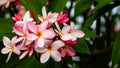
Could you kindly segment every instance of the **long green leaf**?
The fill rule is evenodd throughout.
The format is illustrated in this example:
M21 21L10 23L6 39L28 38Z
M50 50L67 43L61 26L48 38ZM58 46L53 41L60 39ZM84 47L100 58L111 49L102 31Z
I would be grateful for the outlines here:
M89 7L90 9L90 7L94 2L94 0L80 0L76 3L75 8L75 16L77 16L81 14L87 10Z
M52 0L48 6L49 11L57 12L61 12L65 7L68 0Z
M112 53L112 66L113 66L119 62L120 60L120 32L119 32L114 43Z
M86 44L85 40L81 39L78 39L78 42L76 46L74 46L74 50L75 49L77 53L85 53L83 54L87 53L85 54L90 54L90 53L87 43Z

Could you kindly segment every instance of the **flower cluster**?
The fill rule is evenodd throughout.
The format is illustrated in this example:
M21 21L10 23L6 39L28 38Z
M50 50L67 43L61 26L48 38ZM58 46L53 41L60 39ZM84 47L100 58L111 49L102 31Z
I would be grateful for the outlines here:
M61 58L67 56L74 56L75 54L75 52L72 46L75 46L77 42L76 40L77 38L81 38L86 34L80 30L78 30L74 29L74 23L72 22L69 24L65 23L69 21L69 18L67 14L62 12L60 13L55 13L49 12L47 15L46 9L44 6L42 9L42 16L40 15L38 15L38 19L39 21L34 20L31 16L29 11L26 12L24 16L22 16L18 13L19 14L15 14L14 18L13 16L12 18L15 23L15 25L13 27L13 31L15 34L11 41L8 37L4 36L3 39L3 43L5 46L1 51L2 54L8 54L8 57L6 61L7 63L10 58L11 54L14 53L18 55L19 55L19 59L23 59L27 54L29 57L32 56L35 52L39 54L40 54L40 62L43 63L47 62L50 57L54 59L53 60L57 62L62 60L61 59Z

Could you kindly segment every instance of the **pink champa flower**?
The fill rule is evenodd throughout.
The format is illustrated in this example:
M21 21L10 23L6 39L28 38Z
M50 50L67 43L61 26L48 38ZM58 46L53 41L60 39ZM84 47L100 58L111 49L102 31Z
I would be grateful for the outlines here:
M72 21L70 24L70 28L69 33L73 36L77 38L81 38L85 35L84 32L80 30L76 30L75 27L74 23Z
M2 55L3 54L5 54L9 53L8 56L7 60L5 61L8 62L12 54L12 52L18 55L20 54L20 50L16 47L17 40L16 42L17 38L15 35L15 38L14 36L10 42L10 39L7 37L3 37L3 43L5 47L1 50Z
M42 15L44 16L38 16L38 19L41 21L49 21L47 22L52 23L56 21L58 14L59 13L53 13L49 12L47 15L46 8L44 5L42 9Z
M64 25L62 29L62 31L60 28L58 23L56 21L55 24L56 26L58 30L59 31L55 30L59 35L60 37L63 41L74 40L76 40L76 37L72 36L69 32L70 30L70 26L68 25Z
M65 45L64 47L60 48L60 52L62 57L69 56L75 56L76 53L75 52L72 47Z
M60 14L58 14L57 21L59 24L63 24L69 21L69 18L67 13L63 14L63 12Z
M55 34L52 29L47 29L48 22L44 22L46 21L42 22L40 25L36 25L33 23L32 22L28 23L28 26L29 30L33 33L29 33L27 39L30 40L35 41L35 45L41 47L43 47L45 44L45 40L49 40L54 38L55 36Z
M38 52L41 53L42 53L40 57L41 64L42 63L43 63L47 62L51 55L51 57L52 57L54 61L58 62L61 61L61 55L58 50L60 48L64 46L65 45L64 42L60 41L62 40L58 40L52 43L49 43L49 45L46 45L46 46L42 48L38 48L38 47L34 49Z
M20 55L19 59L22 59L28 54L29 57L32 56L34 48L34 45L33 44L29 44L29 45L24 46L20 49L25 51Z
M31 18L30 13L28 10L22 18L22 21L18 21L14 24L20 26L24 26L24 24L29 22L33 22L33 18Z

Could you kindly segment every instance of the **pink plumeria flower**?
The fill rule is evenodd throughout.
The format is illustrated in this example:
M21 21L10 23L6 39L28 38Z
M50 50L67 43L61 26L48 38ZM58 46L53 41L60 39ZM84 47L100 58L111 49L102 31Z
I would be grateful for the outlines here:
M84 32L80 30L76 30L75 27L74 23L72 21L70 24L70 28L69 33L73 36L77 38L81 38L85 35Z
M55 34L52 29L47 29L48 22L47 24L47 22L43 22L39 25L35 25L35 24L31 22L32 23L28 23L28 26L29 30L33 33L28 34L28 38L27 36L28 40L32 40L35 41L35 45L41 47L43 47L45 44L45 40L49 40L54 38L55 36Z
M56 21L55 24L56 26L58 30L59 31L55 30L59 35L60 37L63 41L74 40L76 40L76 37L72 36L69 32L70 30L70 26L68 25L64 25L62 29L62 31L60 28L58 23Z
M18 14L15 14L14 18L13 16L12 19L14 22L21 21L22 21L22 17L20 13L16 13Z
M8 62L12 54L12 52L18 55L20 54L20 50L16 47L17 40L16 42L17 37L15 37L17 36L13 37L11 41L10 40L8 37L3 37L3 43L5 47L1 50L2 55L3 54L5 54L9 53L7 58L6 62Z
M54 61L58 62L61 61L61 55L58 50L60 48L64 46L65 45L64 42L60 41L62 40L58 40L54 42L49 44L49 45L44 46L46 47L40 48L35 48L36 51L40 53L42 53L40 57L41 64L42 63L43 63L47 62L51 55L51 57L52 57Z
M24 26L24 24L29 22L33 22L33 18L31 18L30 13L28 10L22 18L22 21L18 21L14 24L20 26Z
M4 10L4 9L9 7L11 1L12 2L16 0L0 0L0 6L2 6L2 10Z
M57 18L58 14L59 13L53 13L49 12L47 15L46 8L44 5L42 9L42 15L44 16L38 16L38 19L41 21L47 21L51 23L55 22Z
M22 59L28 54L29 57L32 56L34 48L34 45L33 44L29 44L29 45L24 46L20 49L25 51L20 55L19 59Z
M59 24L63 24L69 21L69 18L67 13L65 13L64 15L62 11L59 15L58 13L57 21Z
M75 56L76 53L75 52L73 48L69 46L65 45L64 47L60 48L60 52L62 57L69 56Z

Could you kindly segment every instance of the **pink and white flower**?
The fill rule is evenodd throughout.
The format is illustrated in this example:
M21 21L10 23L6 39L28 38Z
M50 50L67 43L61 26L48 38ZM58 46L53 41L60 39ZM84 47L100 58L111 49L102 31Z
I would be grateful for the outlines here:
M18 14L15 14L14 18L13 16L12 19L14 22L21 21L22 21L22 17L20 13L16 13Z
M52 57L54 61L59 62L57 61L61 61L61 55L58 50L65 45L64 42L60 41L62 40L58 40L52 43L48 43L50 44L45 46L46 47L40 48L36 48L35 50L40 53L42 53L40 57L41 64L42 63L43 63L47 62L51 55L51 57Z
M42 15L44 16L38 16L38 19L41 21L49 21L47 22L52 23L56 21L57 19L58 13L52 13L50 12L47 14L45 5L42 9Z
M49 40L54 38L55 36L55 34L52 29L47 29L48 22L47 24L47 22L43 22L39 25L35 25L34 23L30 22L29 24L28 22L28 26L29 30L33 33L29 33L27 39L30 40L35 41L35 45L40 47L44 47L45 43L45 40Z
M7 58L6 62L8 62L12 54L12 52L18 55L20 54L20 50L16 47L17 40L16 42L17 38L17 36L15 36L15 38L14 36L10 42L10 39L7 37L3 37L3 43L5 47L1 50L2 55L3 54L5 54L9 53Z

